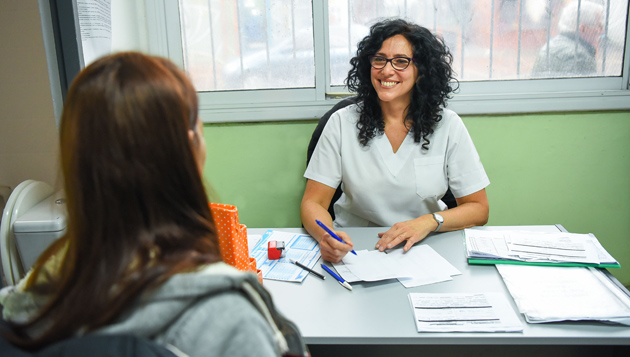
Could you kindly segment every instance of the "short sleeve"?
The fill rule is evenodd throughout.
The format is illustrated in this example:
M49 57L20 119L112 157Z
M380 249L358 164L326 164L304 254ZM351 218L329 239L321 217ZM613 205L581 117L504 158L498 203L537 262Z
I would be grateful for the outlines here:
M472 194L488 186L490 182L471 137L460 117L453 112L451 112L454 117L450 123L451 127L449 129L452 134L449 138L446 161L447 161L447 174L449 182L449 186L454 196L458 198Z
M319 139L305 173L303 177L316 181L333 188L337 188L341 182L342 177L341 146L341 135L342 137L341 122L342 118L340 114L345 112L343 109L332 114L325 127Z

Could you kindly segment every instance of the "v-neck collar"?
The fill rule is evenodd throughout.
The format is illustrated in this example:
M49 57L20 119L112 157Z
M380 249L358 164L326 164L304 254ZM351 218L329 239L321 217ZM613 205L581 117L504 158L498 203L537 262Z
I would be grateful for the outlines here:
M397 152L394 153L390 142L385 133L374 138L374 143L390 172L393 176L397 176L414 149L413 138L410 138L410 134L406 135Z

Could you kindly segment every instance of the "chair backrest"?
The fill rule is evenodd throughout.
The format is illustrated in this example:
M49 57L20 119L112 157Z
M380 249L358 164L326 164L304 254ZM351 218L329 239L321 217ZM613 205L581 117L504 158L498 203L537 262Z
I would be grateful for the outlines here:
M357 103L357 96L352 96L343 99L335 105L321 117L313 133L310 141L308 146L307 155L307 167L320 137L324 128L330 117L333 113L349 105ZM333 220L335 219L334 208L333 210L334 204L340 197L342 193L341 185L339 185L336 190L335 194L334 194L330 204L328 210Z
M357 103L358 99L355 95L342 100L336 104L321 117L312 135L307 152L307 167L323 130L331 115L337 111L349 105ZM449 187L441 200L450 208L457 207L457 202ZM334 208L333 210L334 204L340 197L342 193L341 186L338 186L329 206L328 210L333 220L335 219Z

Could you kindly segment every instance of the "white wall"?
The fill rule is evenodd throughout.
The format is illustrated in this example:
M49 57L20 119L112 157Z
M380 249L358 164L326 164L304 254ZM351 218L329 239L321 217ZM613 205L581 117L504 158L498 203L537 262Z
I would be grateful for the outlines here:
M40 180L54 186L58 186L58 137L54 114L42 33L38 2L33 0L1 0L0 5L0 77L0 185L7 185L13 188L26 179Z
M33 179L46 182L53 186L60 187L58 164L58 133L55 123L55 117L46 60L38 2L34 0L1 0L0 5L0 82L0 186L8 186L14 188L21 182L27 179ZM145 51L148 49L145 14L145 0L112 0L112 51L136 50Z

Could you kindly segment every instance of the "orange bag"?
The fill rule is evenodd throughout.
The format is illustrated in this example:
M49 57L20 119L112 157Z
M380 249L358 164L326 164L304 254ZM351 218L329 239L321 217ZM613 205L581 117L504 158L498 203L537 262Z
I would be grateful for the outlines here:
M215 221L221 254L223 261L239 270L256 273L259 281L262 285L262 272L256 268L256 262L255 258L249 256L247 236L247 227L239 223L237 207L231 205L215 203L210 203L211 212Z

